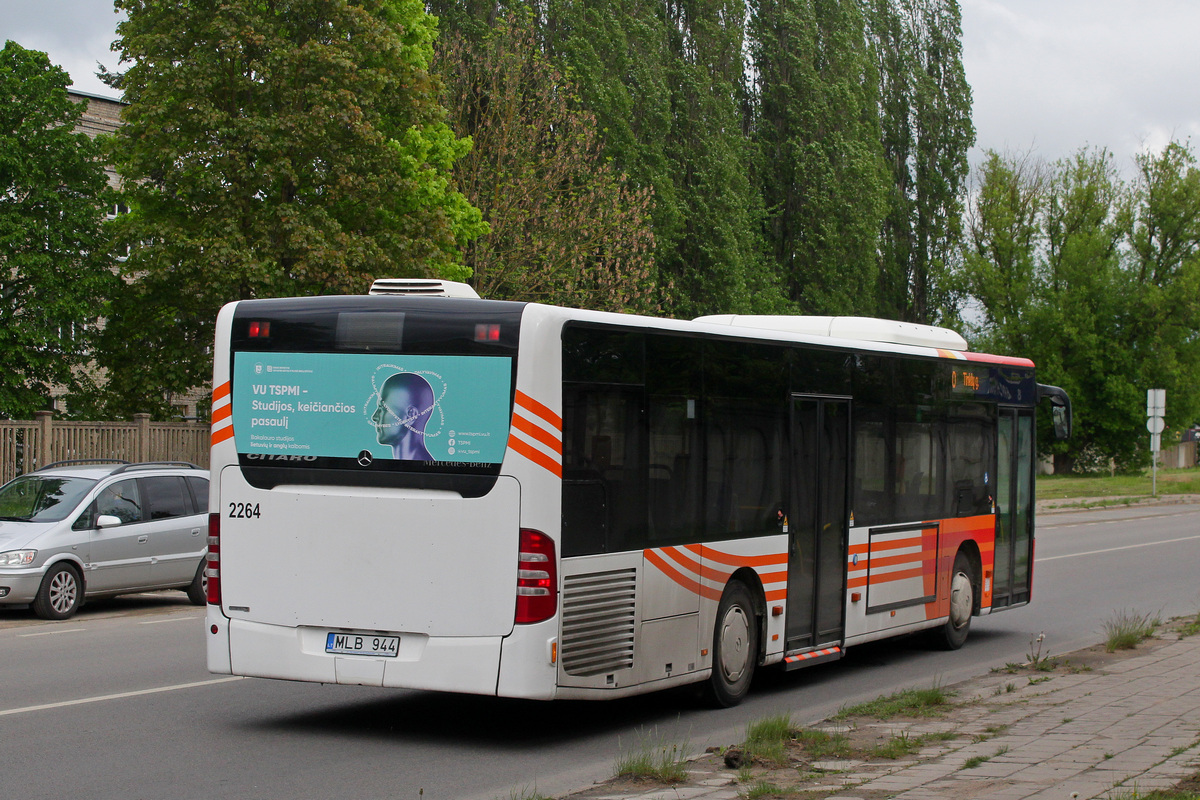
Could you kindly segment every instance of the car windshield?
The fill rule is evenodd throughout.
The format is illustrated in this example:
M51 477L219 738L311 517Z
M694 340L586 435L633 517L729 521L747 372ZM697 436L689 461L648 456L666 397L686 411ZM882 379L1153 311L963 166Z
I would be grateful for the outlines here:
M19 477L0 487L0 519L17 521L52 522L62 520L73 511L96 481L92 479L73 477L59 477L28 475Z

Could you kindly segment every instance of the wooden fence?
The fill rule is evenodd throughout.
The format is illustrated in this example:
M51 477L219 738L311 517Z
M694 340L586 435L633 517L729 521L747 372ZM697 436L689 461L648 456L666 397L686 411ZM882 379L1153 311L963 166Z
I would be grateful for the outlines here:
M55 421L51 411L37 412L33 421L0 421L0 483L53 462L75 459L121 459L132 462L159 461L188 461L207 468L209 461L210 431L208 424L189 422L151 422L148 414L136 414L132 422Z

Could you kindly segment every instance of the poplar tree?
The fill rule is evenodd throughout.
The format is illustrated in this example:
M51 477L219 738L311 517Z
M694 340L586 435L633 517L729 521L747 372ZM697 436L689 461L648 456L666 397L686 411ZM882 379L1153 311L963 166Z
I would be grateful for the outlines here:
M549 52L566 64L578 81L582 105L594 112L606 137L606 152L635 185L654 190L653 218L658 276L671 293L668 313L684 317L707 313L777 309L780 294L763 254L760 200L750 177L753 152L745 136L748 99L743 58L746 8L742 0L679 0L652 2L637 0L550 0L546 6L545 38Z
M957 0L868 0L864 3L868 39L873 49L880 88L879 101L883 156L892 180L881 234L878 282L880 316L924 323L948 321L956 303L947 274L962 242L962 204L968 172L967 152L975 141L971 116L971 94L962 63L961 12Z
M755 137L761 160L760 186L767 215L766 234L770 249L784 282L786 296L797 312L815 314L874 314L876 303L877 242L886 210L887 179L881 151L878 103L878 76L866 44L863 18L856 3L837 0L752 0L750 52L754 67L757 110Z

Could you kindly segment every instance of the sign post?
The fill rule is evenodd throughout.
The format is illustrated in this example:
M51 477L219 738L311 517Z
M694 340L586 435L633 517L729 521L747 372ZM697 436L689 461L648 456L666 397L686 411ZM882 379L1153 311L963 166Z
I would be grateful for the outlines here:
M1146 426L1151 435L1152 473L1152 496L1157 497L1157 489L1156 485L1158 453L1161 449L1161 434L1164 429L1165 389L1147 389L1147 421Z

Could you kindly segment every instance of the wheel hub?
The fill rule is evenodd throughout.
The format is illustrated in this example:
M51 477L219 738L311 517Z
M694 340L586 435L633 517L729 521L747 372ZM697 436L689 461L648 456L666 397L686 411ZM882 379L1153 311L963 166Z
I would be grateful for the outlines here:
M749 658L750 622L741 608L737 606L729 608L722 622L720 634L720 666L727 680L732 683L738 681L748 668Z
M960 571L953 576L951 587L950 608L949 619L954 628L960 628L969 622L973 608L973 586L968 575Z

